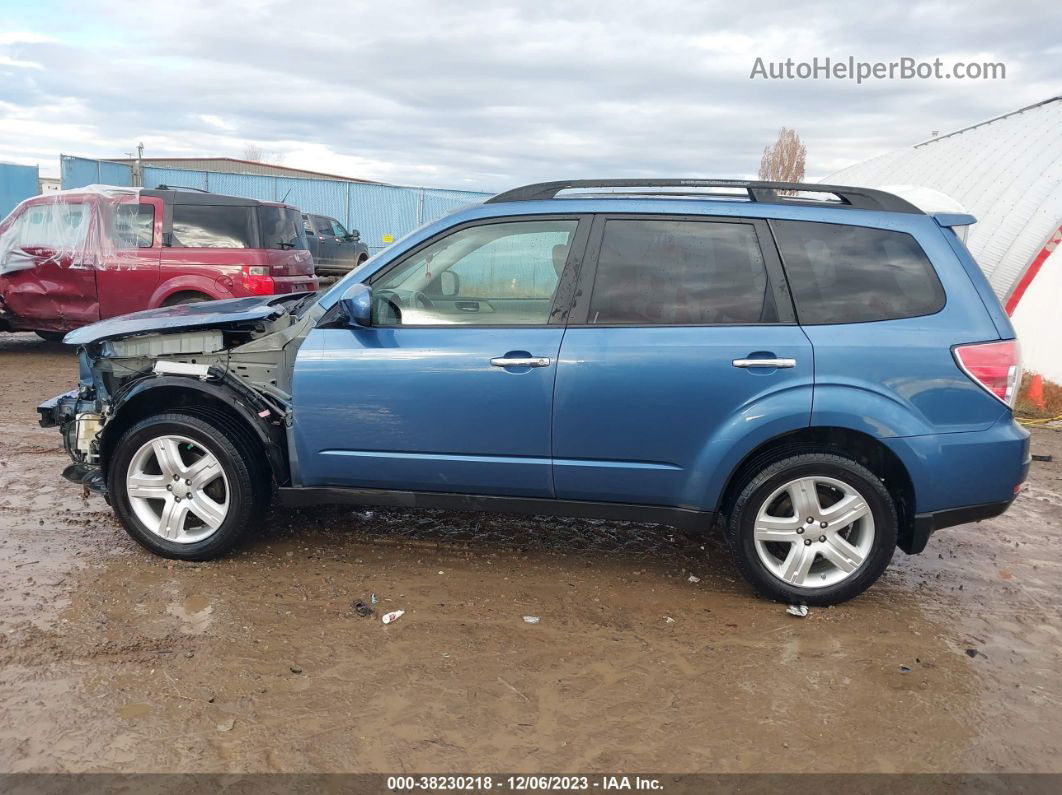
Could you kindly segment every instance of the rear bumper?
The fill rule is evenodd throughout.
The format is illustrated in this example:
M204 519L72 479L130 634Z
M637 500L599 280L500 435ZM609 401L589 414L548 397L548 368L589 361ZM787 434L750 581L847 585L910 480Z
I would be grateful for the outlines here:
M273 276L274 290L274 294L285 294L299 292L312 292L317 291L319 284L319 278L315 275L300 275L298 276Z
M1005 512L1014 500L1002 501L915 515L910 533L900 544L901 549L908 554L917 554L923 552L930 536L938 529L976 522L997 517Z
M976 432L898 438L882 440L902 461L911 479L915 494L913 519L901 531L898 546L910 555L923 552L931 534L938 529L993 518L1005 512L1015 498L1028 473L1031 461L1028 431L1017 424L1009 415L990 428Z

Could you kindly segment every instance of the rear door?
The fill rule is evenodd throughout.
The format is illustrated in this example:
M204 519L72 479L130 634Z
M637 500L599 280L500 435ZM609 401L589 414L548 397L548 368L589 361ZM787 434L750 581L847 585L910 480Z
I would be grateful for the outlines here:
M811 411L813 368L811 344L795 322L792 306L768 229L763 221L697 216L599 216L595 221L587 259L558 362L554 415L554 475L557 498L632 503L713 510L718 483L728 472L735 442L751 434L769 438L783 422L808 422Z
M100 319L96 280L96 255L95 204L90 197L71 196L65 201L49 201L26 205L5 235L11 242L5 241L0 285L5 309L14 327L27 330L66 330L93 323Z
M97 282L101 318L108 318L149 308L160 279L164 201L158 197L130 197L118 203L102 202L100 231L105 244L101 247L101 261L97 270Z

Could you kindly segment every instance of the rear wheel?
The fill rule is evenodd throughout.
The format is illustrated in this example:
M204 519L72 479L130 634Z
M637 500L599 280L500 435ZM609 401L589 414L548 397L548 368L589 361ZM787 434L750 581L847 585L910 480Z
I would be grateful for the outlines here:
M49 342L61 342L65 336L67 332L63 331L54 331L38 330L34 332L42 339Z
M227 421L172 412L143 419L124 433L111 456L107 484L117 516L131 537L146 548L163 557L192 560L214 559L231 549L260 518L269 501L269 482L249 437Z
M790 457L749 476L741 486L727 525L727 538L742 573L759 591L776 600L809 605L831 605L858 596L878 579L890 561L896 544L898 519L894 502L878 477L861 465L839 455L816 453Z
M168 307L173 306L196 303L212 300L210 296L201 293L193 292L186 292L182 293L178 293L168 298L163 302L162 306Z

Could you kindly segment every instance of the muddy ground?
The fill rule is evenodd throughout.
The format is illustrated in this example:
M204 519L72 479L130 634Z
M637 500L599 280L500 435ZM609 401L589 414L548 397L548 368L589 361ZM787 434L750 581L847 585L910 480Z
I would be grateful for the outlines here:
M922 557L897 556L883 580L863 598L799 619L751 593L714 539L703 546L662 527L461 514L340 509L276 510L256 540L220 563L181 564L152 557L129 540L99 497L87 497L57 476L65 463L56 432L36 427L35 403L73 386L77 367L69 350L24 334L0 338L0 771L668 771L1062 771L1062 594L1062 432L1036 431L1033 452L1054 454L1054 463L1034 463L1029 486L1007 515L989 522L940 531ZM358 618L351 603L378 594L377 618ZM401 620L384 627L378 613L404 608Z

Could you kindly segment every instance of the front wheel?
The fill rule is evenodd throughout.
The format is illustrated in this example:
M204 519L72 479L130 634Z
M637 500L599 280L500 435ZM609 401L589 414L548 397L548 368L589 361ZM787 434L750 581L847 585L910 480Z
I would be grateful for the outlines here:
M727 538L742 574L760 591L770 598L791 603L825 606L840 603L861 594L877 580L890 562L896 543L898 524L895 504L879 478L863 466L839 455L819 453L793 456L777 462L758 473L751 473L741 486L727 525Z
M249 437L224 418L208 418L175 412L148 417L124 432L111 457L107 481L115 512L130 536L141 545L162 557L191 560L215 559L232 548L259 519L269 500L268 484Z

